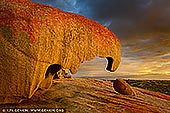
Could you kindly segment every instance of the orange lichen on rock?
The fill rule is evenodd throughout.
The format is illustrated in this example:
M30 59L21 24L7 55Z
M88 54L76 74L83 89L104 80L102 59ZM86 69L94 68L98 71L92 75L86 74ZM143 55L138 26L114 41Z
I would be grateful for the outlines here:
M59 9L48 6L35 3L28 0L0 0L0 34L3 38L0 39L0 82L0 86L5 86L0 88L0 103L15 103L19 102L23 98L31 98L34 93L39 87L40 83L42 85L45 78L45 74L47 69L50 65L55 64L61 65L65 69L69 69L73 74L76 73L81 63L87 60L90 60L97 56L104 58L107 58L108 62L107 70L112 72L116 70L120 64L121 48L120 42L118 38L107 28L94 21L79 15L63 11Z

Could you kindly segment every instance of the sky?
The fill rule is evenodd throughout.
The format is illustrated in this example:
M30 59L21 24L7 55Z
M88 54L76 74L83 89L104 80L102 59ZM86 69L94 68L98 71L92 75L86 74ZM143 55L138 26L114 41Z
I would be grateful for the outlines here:
M162 79L170 79L170 0L32 0L32 1L44 4L47 4L54 7L59 8L65 11L71 12L82 15L86 17L96 21L103 25L108 27L112 32L116 34L121 41L122 47L122 61L119 68L115 73L114 76L121 75L119 76L134 77L141 75L143 77L148 77L153 80L156 77ZM84 75L88 76L92 75L97 76L97 75L106 77L107 76L113 75L113 73L104 72L105 65L107 63L104 59L96 58L90 62L87 62L82 65L81 66L78 73L80 75ZM102 64L104 67L101 67Z

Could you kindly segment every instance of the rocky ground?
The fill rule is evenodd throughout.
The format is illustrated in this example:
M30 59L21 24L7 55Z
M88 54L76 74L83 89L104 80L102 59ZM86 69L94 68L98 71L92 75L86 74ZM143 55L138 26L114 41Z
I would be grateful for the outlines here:
M53 85L50 89L45 92L44 92L40 90L29 100L25 100L20 103L21 104L11 105L12 104L4 105L0 105L0 109L5 108L59 108L64 108L66 109L66 113L170 113L170 95L151 91L140 88L135 87L131 87L135 93L135 95L124 95L119 93L115 91L113 87L113 82L115 81L105 81L101 80L76 78L74 79L61 79L55 80L53 81ZM126 81L128 82L132 85L133 85L137 86L137 82L133 81ZM37 96L41 93L42 93L41 96Z

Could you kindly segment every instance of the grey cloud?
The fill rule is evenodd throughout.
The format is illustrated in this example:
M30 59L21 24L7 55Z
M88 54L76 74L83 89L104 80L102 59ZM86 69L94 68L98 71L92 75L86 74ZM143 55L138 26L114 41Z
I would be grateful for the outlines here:
M124 42L124 51L126 51L126 53L130 56L134 57L135 56L141 58L151 58L167 54L168 53L170 53L170 48L169 50L170 44L170 33L165 34L161 34L157 33L159 34L154 33L154 34L147 35L137 36L139 38L132 38L131 40L127 40L125 44Z

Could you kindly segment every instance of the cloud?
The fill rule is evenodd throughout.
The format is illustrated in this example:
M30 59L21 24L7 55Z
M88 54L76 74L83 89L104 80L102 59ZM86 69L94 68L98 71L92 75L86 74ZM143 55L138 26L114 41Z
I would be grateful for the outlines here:
M133 38L130 40L125 41L123 49L123 57L126 58L127 61L121 61L123 62L122 68L126 68L124 67L127 66L127 69L131 69L135 72L143 74L170 74L170 69L169 71L170 65L169 66L170 62L170 33L163 33L165 34L159 33L152 33L150 34L146 34L141 36L137 36ZM128 62L130 63L124 63L125 62L129 61ZM134 68L134 67L136 67L135 71ZM132 66L133 64L133 68Z

